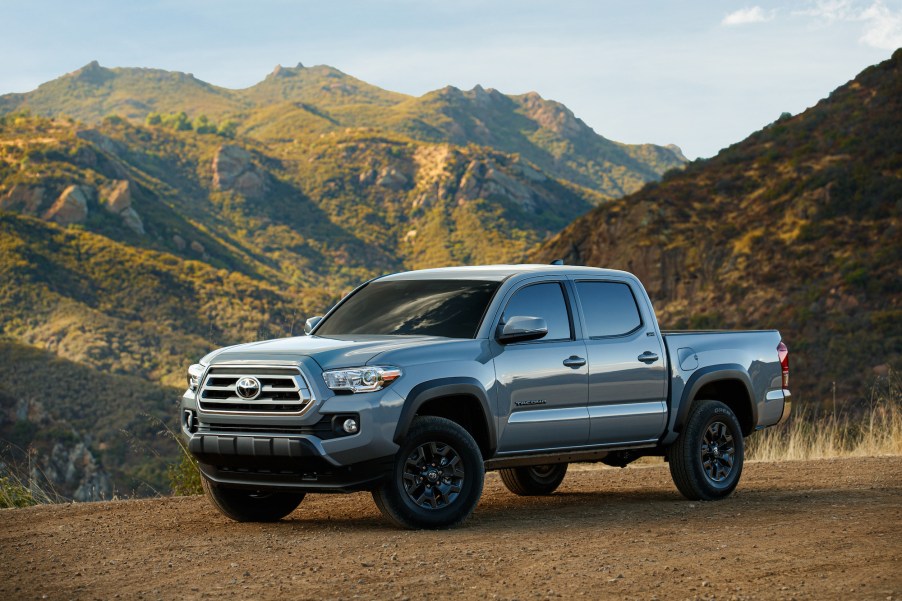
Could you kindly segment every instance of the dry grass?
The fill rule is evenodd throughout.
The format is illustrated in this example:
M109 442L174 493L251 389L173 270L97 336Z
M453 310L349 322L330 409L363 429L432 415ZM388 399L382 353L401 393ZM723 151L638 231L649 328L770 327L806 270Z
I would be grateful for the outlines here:
M893 455L902 455L902 384L897 374L891 372L889 377L878 382L872 390L867 407L862 410L826 414L813 411L807 407L795 408L789 420L783 425L767 429L748 438L746 454L748 460L757 461L803 460L824 458Z
M67 502L67 499L58 493L47 476L36 464L34 449L25 450L11 443L0 441L0 498L0 508L23 507L39 504L51 504Z

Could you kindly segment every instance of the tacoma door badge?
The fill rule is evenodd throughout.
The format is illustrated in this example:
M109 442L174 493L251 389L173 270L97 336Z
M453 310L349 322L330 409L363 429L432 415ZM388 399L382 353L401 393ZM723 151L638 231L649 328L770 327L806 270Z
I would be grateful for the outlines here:
M516 401L515 404L517 406L523 406L542 405L546 404L546 400L536 399L537 400L532 400Z

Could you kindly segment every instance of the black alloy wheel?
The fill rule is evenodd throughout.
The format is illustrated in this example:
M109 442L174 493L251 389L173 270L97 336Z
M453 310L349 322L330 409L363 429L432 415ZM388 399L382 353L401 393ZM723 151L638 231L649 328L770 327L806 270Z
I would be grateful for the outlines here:
M396 525L406 528L449 528L461 523L472 513L481 497L484 479L484 466L481 451L472 436L460 425L449 419L433 416L423 416L415 418L395 457L392 471L372 494L376 504L385 517Z
M714 421L708 427L701 441L700 450L701 459L705 474L712 483L721 483L728 479L733 469L736 447L733 437L728 426L721 421Z
M408 496L416 505L429 509L445 508L458 498L465 480L465 472L460 455L451 445L433 441L418 446L406 459L402 476L405 490Z

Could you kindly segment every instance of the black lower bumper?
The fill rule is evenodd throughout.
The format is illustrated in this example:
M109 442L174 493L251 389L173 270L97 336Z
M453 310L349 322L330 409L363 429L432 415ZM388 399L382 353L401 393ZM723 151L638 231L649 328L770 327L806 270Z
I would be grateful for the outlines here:
M260 490L283 490L321 492L350 492L375 488L391 471L394 457L390 456L344 466L334 466L319 455L314 447L307 439L286 437L195 435L189 441L189 450L199 462L202 473L210 480L221 485Z

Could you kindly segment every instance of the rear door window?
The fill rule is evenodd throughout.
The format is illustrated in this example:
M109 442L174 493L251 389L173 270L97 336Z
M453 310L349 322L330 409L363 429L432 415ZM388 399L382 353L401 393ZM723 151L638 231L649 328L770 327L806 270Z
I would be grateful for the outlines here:
M586 322L586 326L589 338L596 338L625 335L636 331L643 323L633 293L627 284L615 282L589 281L577 281L576 286L577 292Z

